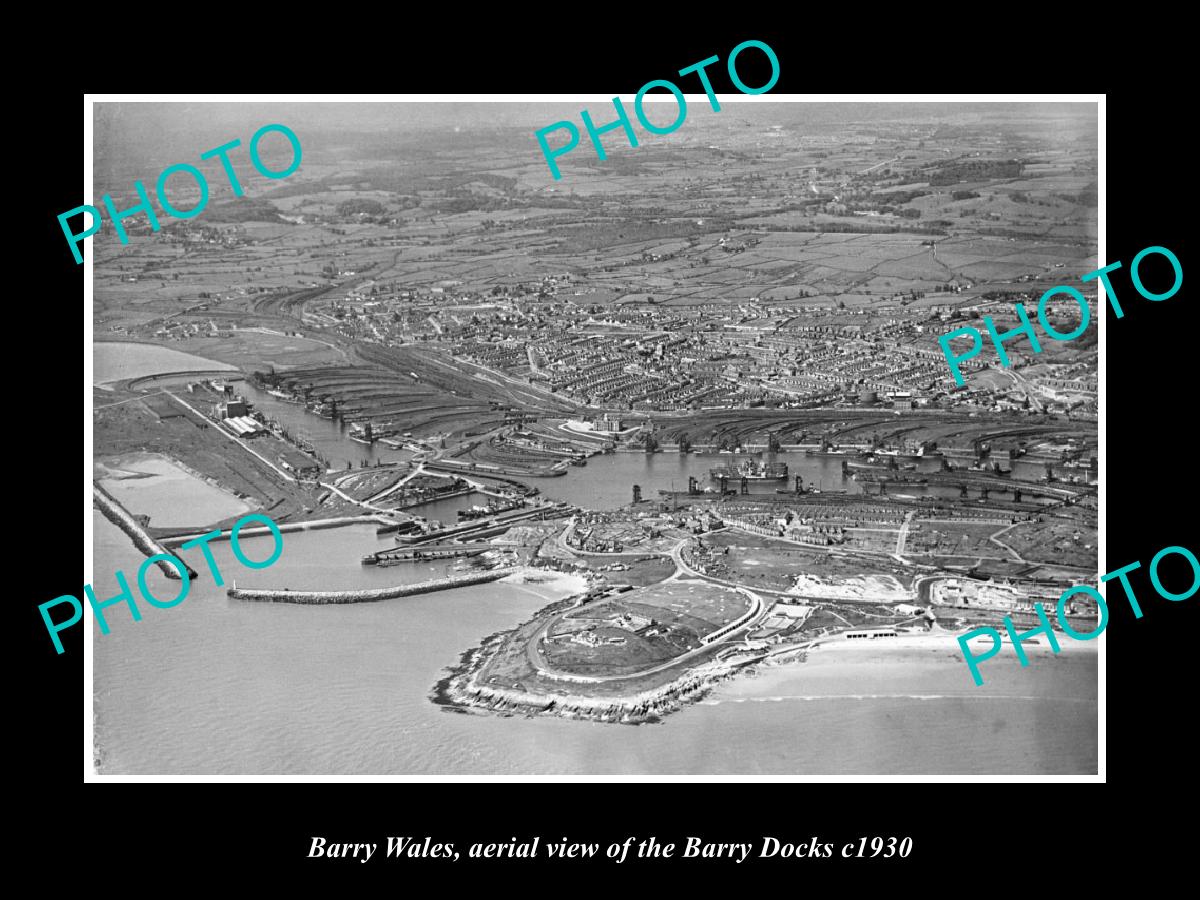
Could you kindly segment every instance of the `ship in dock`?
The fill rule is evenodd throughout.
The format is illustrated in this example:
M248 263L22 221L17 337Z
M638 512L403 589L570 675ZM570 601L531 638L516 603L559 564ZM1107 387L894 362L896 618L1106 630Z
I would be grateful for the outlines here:
M458 510L457 517L460 521L485 518L520 508L524 505L521 500L500 500L492 499L485 505L476 505L464 510Z
M898 465L893 457L888 460L881 460L870 458L863 460L844 460L842 464L844 469L853 470L871 470L884 471L897 469Z
M290 392L287 392L277 388L270 388L265 392L283 402L295 404L304 404L305 401L303 397Z
M926 476L915 474L909 474L890 472L858 472L851 477L855 480L867 483L892 483L925 484L930 481Z
M731 480L745 478L749 480L785 480L788 476L788 467L786 463L776 462L766 462L755 459L745 459L739 463L721 466L710 469L709 473L710 479L717 480L727 478Z

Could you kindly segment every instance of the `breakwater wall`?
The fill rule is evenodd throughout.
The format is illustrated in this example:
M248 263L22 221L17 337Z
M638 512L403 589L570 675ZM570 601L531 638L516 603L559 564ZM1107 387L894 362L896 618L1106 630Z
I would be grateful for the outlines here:
M328 529L360 524L378 524L391 521L379 515L363 515L325 519L291 523L275 523L281 533L288 533ZM161 543L165 546L177 546L190 540L205 536L205 532L188 532L161 537ZM239 537L250 537L272 534L271 530L263 526L242 528L239 533ZM226 541L230 538L230 531L222 531L219 537L212 539Z
M135 547L147 557L168 553L165 547L153 538L137 520L131 515L112 497L98 485L93 484L93 500L104 516L130 537ZM175 580L181 580L180 574L173 565L161 560L155 564L166 577ZM187 566L189 578L197 578L197 573Z
M241 381L245 379L237 369L197 369L153 374L130 379L124 384L127 390L143 390L161 381L174 381L185 377L191 380L210 379L218 379L226 381ZM157 344L149 344L149 346L162 346Z
M305 604L337 604L371 602L420 594L495 581L520 570L516 566L436 579L420 583L377 589L327 592L264 590L230 588L226 593L230 598L250 601Z

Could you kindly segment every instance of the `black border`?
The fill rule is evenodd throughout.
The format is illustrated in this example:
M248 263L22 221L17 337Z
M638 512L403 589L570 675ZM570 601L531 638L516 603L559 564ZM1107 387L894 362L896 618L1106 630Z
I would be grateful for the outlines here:
M80 452L55 412L52 431L32 434L39 450L11 464L31 477L15 476L22 551L12 565L27 641L21 681L22 749L45 796L29 824L37 836L67 815L85 817L87 860L111 859L124 833L161 843L150 863L141 854L117 867L184 864L223 875L237 871L335 876L339 884L357 883L356 872L378 872L398 886L404 868L306 861L309 835L379 841L387 835L429 835L461 844L540 834L603 843L632 834L747 842L766 834L837 841L875 834L913 835L916 851L906 862L854 867L854 874L940 873L951 885L1004 881L995 866L1029 878L1047 856L1093 868L1115 809L1092 789L1045 785L711 785L625 786L620 792L639 799L610 808L616 788L554 785L230 785L208 790L158 786L151 804L85 801L80 766L82 628L64 634L66 653L58 657L48 644L36 604L77 589L86 577L66 565L62 524L78 513ZM634 93L640 85L753 37L770 43L781 61L781 78L771 93L892 89L977 91L1098 90L1117 79L1078 68L1078 56L1025 73L1026 85L1014 86L1012 70L1037 65L1038 49L1022 58L1015 37L996 35L983 59L963 40L935 32L926 48L912 43L856 48L843 30L729 23L705 37L670 35L583 38L576 28L557 42L500 38L469 45L407 43L402 52L345 78L338 90ZM1197 547L1191 513L1199 494L1189 473L1197 313L1186 303L1186 287L1171 300L1153 305L1130 295L1124 320L1107 317L1107 560L1111 569L1174 544ZM31 225L36 277L15 283L8 329L36 347L29 388L40 407L74 402L82 386L75 328L83 269L66 253L55 215L78 204L81 95L65 89L39 96L30 115L40 133L31 173L15 179L30 197L19 205L21 224ZM1174 604L1155 598L1142 572L1134 579L1146 615L1138 621L1114 598L1107 641L1107 779L1121 798L1149 780L1187 779L1188 725L1187 643L1200 599ZM1145 245L1169 246L1187 269L1183 225L1187 204L1186 149L1155 137L1181 114L1172 93L1147 79L1144 90L1129 81L1107 97L1107 260L1128 260ZM820 870L844 879L844 864L795 860L770 866L798 874L797 889ZM675 863L665 874L708 879L730 863ZM170 90L245 89L231 79L217 89L207 76L184 86L169 72ZM541 800L573 796L546 822ZM326 90L324 74L285 88ZM403 861L430 874L446 875L445 864ZM516 875L522 862L476 865L485 876L499 866ZM1008 66L988 83L976 68ZM842 54L817 52L821 41L839 43ZM1162 838L1161 823L1139 821ZM110 79L100 90L128 89ZM142 799L149 787L129 787ZM175 794L190 789L190 804Z

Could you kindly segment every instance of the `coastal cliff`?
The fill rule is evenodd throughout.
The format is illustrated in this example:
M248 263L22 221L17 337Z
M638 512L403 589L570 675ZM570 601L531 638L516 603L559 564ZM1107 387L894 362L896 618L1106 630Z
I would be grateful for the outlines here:
M473 708L502 713L531 715L544 714L624 724L639 724L656 721L664 715L700 699L717 683L731 677L740 670L758 662L758 658L713 660L682 672L679 677L659 687L626 695L587 696L582 694L561 695L483 684L476 680L493 656L500 651L510 633L504 632L487 637L478 648L465 652L460 662L434 689L433 702L465 711Z

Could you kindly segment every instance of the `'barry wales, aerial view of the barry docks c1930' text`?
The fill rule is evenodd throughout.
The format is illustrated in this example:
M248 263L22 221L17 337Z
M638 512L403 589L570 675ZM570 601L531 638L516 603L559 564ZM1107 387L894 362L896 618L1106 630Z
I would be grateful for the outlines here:
M94 195L125 211L140 202L133 186L184 160L206 175L204 213L188 218L129 216L87 238L93 265L94 593L104 599L121 591L110 574L170 552L197 572L185 603L135 622L118 604L106 609L109 632L94 644L94 760L100 775L830 775L1095 774L1097 761L1097 642L1025 640L1026 668L1008 651L990 660L986 684L975 685L956 637L1008 617L1024 631L1071 585L1096 584L1098 472L1096 283L1080 277L1099 268L1096 103L811 103L730 98L717 113L697 102L677 132L559 156L553 179L534 133L548 122L578 118L582 103L94 103ZM951 377L938 337L991 316L999 329L1059 283L1083 290L1096 316L1073 341L1017 341L962 362L963 385ZM287 549L268 569L236 566L227 541L208 544L227 581L215 585L195 540L253 512L277 524ZM1080 310L1068 295L1044 310L1057 332L1073 332ZM1078 633L1094 631L1098 609L1083 596L1062 613ZM228 151L242 194L206 150L254 134L256 145ZM178 176L168 185L174 209L196 207L200 181ZM247 557L270 557L273 537L243 536ZM173 597L163 573L151 566L149 590Z

